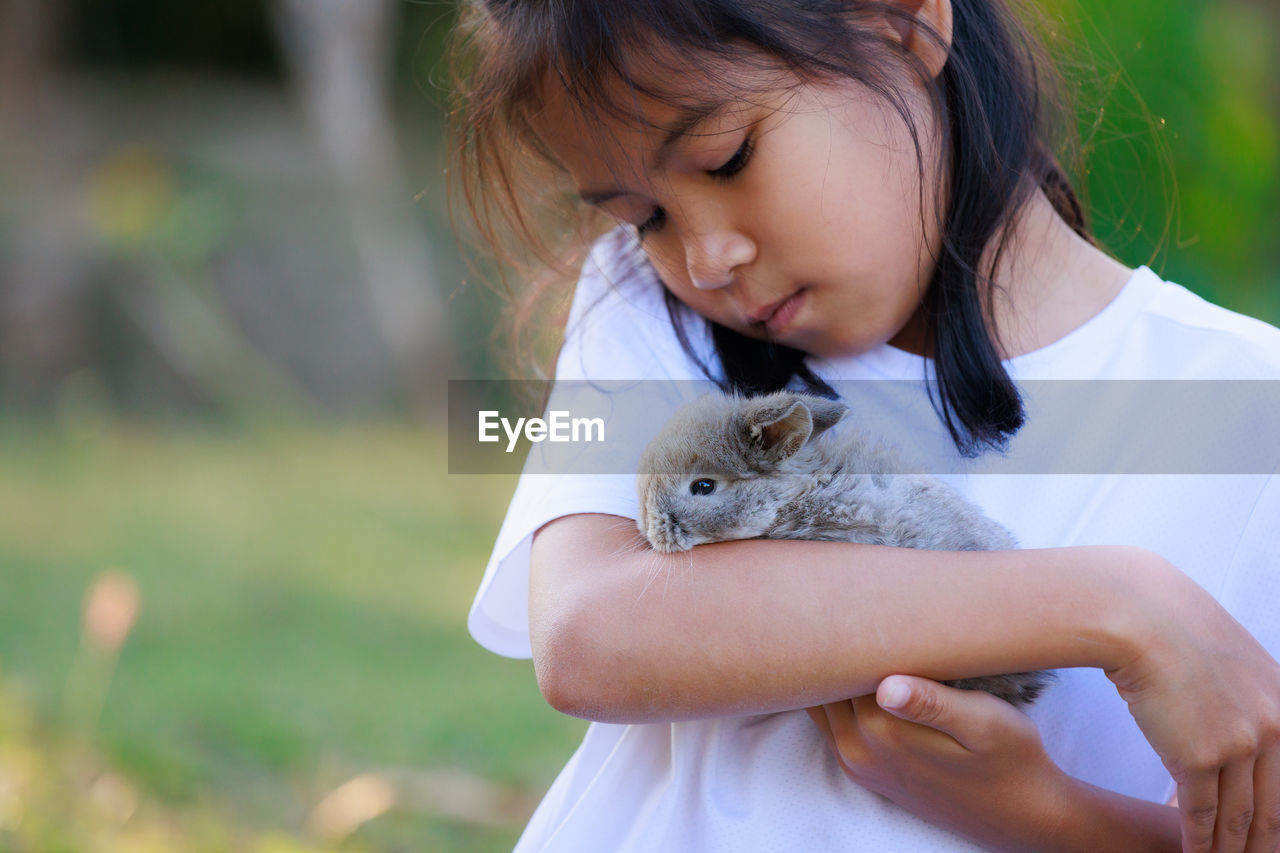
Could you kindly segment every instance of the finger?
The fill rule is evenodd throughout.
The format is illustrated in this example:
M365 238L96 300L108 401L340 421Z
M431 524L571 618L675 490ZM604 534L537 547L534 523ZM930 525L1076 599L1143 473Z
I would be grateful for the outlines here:
M829 747L834 748L834 738L823 706L814 706L806 709L807 713L827 742Z
M1261 756L1255 764L1253 782L1255 812L1245 849L1246 853L1276 853L1280 848L1280 749L1272 749Z
M894 716L944 732L968 749L975 750L987 746L1011 725L1022 725L1022 714L1007 703L983 691L957 689L931 680L912 676L894 675L882 680L876 695L878 705Z
M1235 762L1223 768L1219 776L1219 802L1217 819L1215 823L1214 848L1215 853L1241 853L1247 840L1254 813L1254 793L1253 789L1254 761Z
M1219 775L1215 770L1202 773L1190 774L1178 784L1177 798L1180 805L1184 853L1208 853L1212 846L1214 828L1218 812Z
M864 717L882 713L875 694L867 694L848 700L855 718L861 722Z
M858 727L852 699L827 704L823 706L829 728L836 742L845 748L847 743L855 741L859 738Z
M853 700L845 700L824 705L820 709L825 719L820 726L828 734L832 748L847 771L866 764L868 760L868 754L853 707Z
M945 731L898 716L885 710L878 704L875 694L855 698L851 701L860 741L864 749L878 753L888 752L898 754L905 752L927 755L935 757L968 755L970 751Z

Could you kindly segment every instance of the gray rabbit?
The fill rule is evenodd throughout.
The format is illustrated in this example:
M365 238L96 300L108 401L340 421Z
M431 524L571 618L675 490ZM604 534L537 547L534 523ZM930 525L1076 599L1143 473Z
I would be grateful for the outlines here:
M752 398L710 394L680 408L643 452L638 480L640 507L638 528L656 551L680 552L702 543L751 538L834 540L934 550L1001 550L1017 547L1011 534L942 481L929 475L904 473L894 453L852 430L841 430L817 441L849 411L841 403L810 395L782 392ZM954 687L985 690L1018 706L1033 702L1053 676L1043 671L948 681Z

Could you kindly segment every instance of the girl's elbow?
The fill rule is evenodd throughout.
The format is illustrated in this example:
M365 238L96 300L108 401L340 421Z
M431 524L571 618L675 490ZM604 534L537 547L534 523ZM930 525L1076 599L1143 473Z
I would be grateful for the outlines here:
M552 655L535 658L535 668L539 688L545 701L556 710L564 714L592 721L603 722L615 722L620 720L621 703L597 672L585 667L575 665Z
M539 688L546 702L558 711L572 716L588 718L588 708L599 700L593 696L592 686L597 682L580 648L581 644L570 632L557 628L536 632L531 624L534 670Z
M643 719L647 680L662 671L661 646L652 642L653 630L645 623L646 611L637 607L633 580L641 575L617 554L626 554L630 539L617 539L617 519L610 517L570 516L547 525L534 540L530 563L529 624L534 666L541 693L551 706L569 715L602 722L628 722ZM614 555L602 561L600 554Z
M634 683L629 674L632 670L625 659L627 653L611 642L607 617L597 608L583 606L540 624L531 619L531 633L534 668L539 688L546 702L557 710L568 715L599 722L616 722L633 721L637 718Z

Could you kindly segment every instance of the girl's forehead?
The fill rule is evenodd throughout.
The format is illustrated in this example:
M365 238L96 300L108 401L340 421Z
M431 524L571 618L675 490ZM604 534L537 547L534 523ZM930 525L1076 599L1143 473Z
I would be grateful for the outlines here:
M664 129L691 116L705 117L714 114L736 100L737 93L723 86L710 86L701 76L689 74L670 77L660 82L643 79L626 79L613 75L583 84L570 86L557 76L548 75L534 100L535 110L544 118L603 128L624 128L644 132Z
M685 94L668 91L657 93L645 92L616 79L604 83L589 101L583 91L572 91L557 80L542 86L535 110L530 113L529 122L540 143L573 172L593 163L605 168L622 168L621 160L631 161L631 167L657 165L663 153L679 140L701 131L715 119L731 117L748 103L729 92L699 89L691 84Z
M574 74L552 64L541 74L531 102L538 112L548 112L560 118L571 117L580 125L659 132L767 100L769 94L804 82L763 55L736 58L674 53L670 45L660 45L644 51L633 50L619 67L580 69Z
M569 86L559 74L546 74L528 113L529 123L541 143L560 160L570 153L596 159L646 150L657 159L676 142L689 137L723 134L778 106L786 99L779 97L802 83L794 77L749 70L740 75L694 65L682 69L664 64L655 66L653 73L625 78L617 74L582 85Z

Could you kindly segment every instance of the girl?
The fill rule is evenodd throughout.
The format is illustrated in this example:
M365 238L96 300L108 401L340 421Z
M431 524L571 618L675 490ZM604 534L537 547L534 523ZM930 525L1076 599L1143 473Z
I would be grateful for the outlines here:
M1045 143L1034 52L1000 0L647 0L474 0L465 29L474 52L460 131L469 198L484 224L506 212L530 235L521 186L535 163L551 164L583 202L622 223L595 246L576 291L556 379L715 379L743 393L860 379L914 382L921 444L986 511L1018 536L1026 550L988 553L923 552L838 543L752 540L700 546L673 558L647 552L637 539L631 477L526 477L521 480L470 617L473 635L498 653L532 655L542 692L557 709L596 721L526 829L519 850L1018 850L1176 849L1274 852L1280 845L1280 666L1273 556L1280 541L1280 483L1268 467L1236 476L1016 476L982 473L990 450L1036 446L1041 379L1274 379L1280 376L1280 331L1209 305L1144 268L1131 271L1092 245L1072 188ZM951 690L931 680L1052 667L1070 668L1026 716L987 695ZM1158 430L1160 412L1146 410L1106 435L1104 450L1120 459ZM655 570L663 574L661 594L646 590Z

